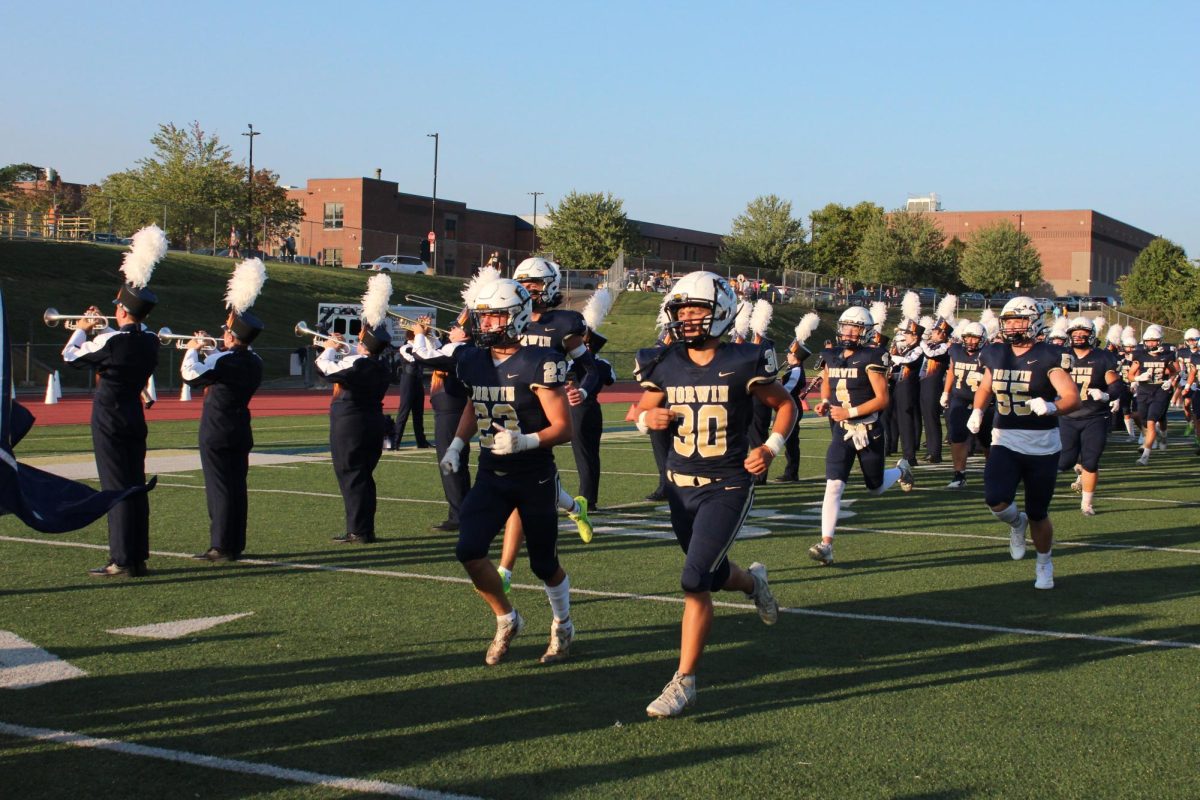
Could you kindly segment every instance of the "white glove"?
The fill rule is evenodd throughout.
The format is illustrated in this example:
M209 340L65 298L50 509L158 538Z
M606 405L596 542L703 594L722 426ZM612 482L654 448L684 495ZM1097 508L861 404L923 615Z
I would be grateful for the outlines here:
M939 401L942 408L948 408L950 401L950 394L947 392L943 392L940 397Z
M540 439L537 434L525 434L495 425L498 429L493 438L493 445L491 451L494 455L510 455L539 447Z
M1110 403L1110 408L1111 412L1115 414L1119 413L1120 409L1120 399L1114 400Z
M1039 397L1035 397L1027 401L1027 405L1034 415L1039 416L1045 416L1054 414L1057 409L1055 404Z
M1135 382L1146 382L1150 380L1152 376L1150 372L1143 372L1138 374L1134 381Z
M1097 388L1092 388L1087 390L1087 395L1092 401L1103 402L1110 400L1108 393Z
M973 434L978 434L982 426L983 414L983 409L973 409L973 410L966 424L967 429Z
M859 423L855 424L844 424L845 432L844 440L851 440L857 450L863 450L869 445L869 436L868 427L866 424Z
M448 476L458 472L460 465L460 454L465 446L465 442L456 436L439 462L439 466L443 474Z
M1170 379L1168 379L1161 384L1161 388L1166 391L1170 391L1172 388L1172 383Z

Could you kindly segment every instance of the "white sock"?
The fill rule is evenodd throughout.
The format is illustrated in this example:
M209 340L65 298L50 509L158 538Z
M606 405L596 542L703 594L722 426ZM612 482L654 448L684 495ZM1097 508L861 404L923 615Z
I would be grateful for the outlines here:
M1010 504L1004 509L998 512L993 510L992 512L995 517L1010 527L1014 527L1019 520L1020 513L1015 504Z
M516 611L515 608L507 614L503 615L497 615L496 619L498 625L515 621L516 615Z
M580 508L572 496L559 486L558 491L557 504L558 508L570 514L575 514L579 512Z
M1142 450L1142 455L1143 457L1148 459L1149 456L1152 449L1148 447L1144 447Z
M836 525L840 508L841 499L845 489L845 482L840 480L827 480L825 493L822 508L822 538L832 538L835 534Z
M894 485L901 475L901 471L897 468L893 468L884 470L882 484L876 489L870 492L874 495L881 495Z
M1082 496L1081 507L1088 508L1092 506L1093 500L1094 492L1083 491Z
M1135 434L1134 424L1131 418L1126 418L1125 422L1125 426L1127 431L1130 436L1134 436Z
M557 586L546 585L545 590L556 621L561 622L569 620L570 615L569 578L565 575L563 581Z
M1037 564L1042 564L1051 563L1051 552L1049 551L1045 553L1037 552Z

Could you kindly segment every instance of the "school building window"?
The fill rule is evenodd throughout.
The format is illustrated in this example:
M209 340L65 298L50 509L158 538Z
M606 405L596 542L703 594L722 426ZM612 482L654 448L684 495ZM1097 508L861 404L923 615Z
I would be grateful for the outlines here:
M342 229L343 225L344 207L342 203L324 203L324 229Z
M323 265L330 266L339 267L343 266L343 248L325 248L323 251Z

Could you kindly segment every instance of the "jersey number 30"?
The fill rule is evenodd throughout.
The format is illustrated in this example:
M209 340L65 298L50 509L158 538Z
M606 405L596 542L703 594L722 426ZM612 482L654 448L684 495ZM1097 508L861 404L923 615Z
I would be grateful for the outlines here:
M690 457L697 453L704 458L724 456L727 447L726 434L728 419L728 411L724 405L714 404L704 404L694 410L690 405L672 405L668 408L677 415L678 425L674 438L674 451L684 457Z

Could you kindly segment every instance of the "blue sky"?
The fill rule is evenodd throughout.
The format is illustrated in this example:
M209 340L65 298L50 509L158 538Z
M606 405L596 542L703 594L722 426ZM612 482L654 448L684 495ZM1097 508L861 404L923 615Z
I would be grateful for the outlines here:
M7 62L26 74L8 85L0 129L0 163L28 161L56 167L69 181L94 182L147 154L157 123L198 121L245 157L246 123L264 132L255 142L255 161L296 185L308 178L371 175L377 166L404 191L428 193L431 188L433 130L441 134L438 194L487 210L529 214L535 189L552 203L569 191L611 191L634 218L722 233L756 195L773 193L791 201L798 216L830 202L900 206L908 195L937 191L949 210L1091 208L1172 239L1200 257L1200 179L1196 143L1200 136L1200 4L1193 2L1090 2L594 3L289 2L285 3L55 3L53 15L29 2L5 10Z

